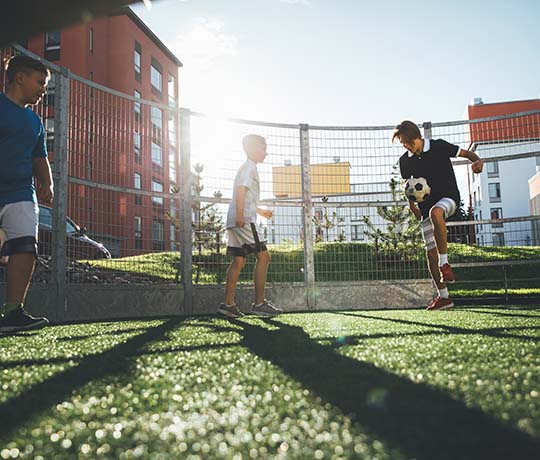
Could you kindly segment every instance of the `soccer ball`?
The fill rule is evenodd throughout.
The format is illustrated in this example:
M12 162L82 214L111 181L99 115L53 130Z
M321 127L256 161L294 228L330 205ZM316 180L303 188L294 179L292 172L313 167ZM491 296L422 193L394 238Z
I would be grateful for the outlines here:
M430 196L431 189L425 178L422 177L418 178L410 178L405 181L404 188L404 193L407 198L415 202L419 203L423 201Z

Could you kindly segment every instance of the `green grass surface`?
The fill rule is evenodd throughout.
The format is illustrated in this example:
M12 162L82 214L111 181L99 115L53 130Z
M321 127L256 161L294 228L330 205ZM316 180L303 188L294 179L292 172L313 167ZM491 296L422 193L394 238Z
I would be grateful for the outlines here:
M424 251L419 252L412 260L401 260L398 256L386 255L377 255L372 245L365 243L320 243L315 245L314 252L316 281L342 281L421 278L428 276ZM143 274L166 280L175 279L180 259L178 252L161 252L117 259L88 261L92 266L139 274ZM453 263L506 261L540 260L540 247L483 247L458 244L449 244L449 258ZM301 245L279 246L270 245L269 250L272 256L272 262L269 268L268 278L270 282L301 282L304 278L302 270L304 266L303 249ZM201 255L193 254L194 276L199 268L200 282L205 283L223 282L227 266L231 259L223 253L217 255L205 250ZM469 280L472 274L478 279L499 279L502 272L501 267L475 267L459 269ZM516 277L528 275L540 275L540 263L528 265L514 266L513 270ZM249 257L244 272L245 279L250 279L254 263L254 257Z
M537 458L540 447L540 308L461 308L446 312L404 311L354 311L285 315L269 320L248 317L233 321L210 317L57 326L31 333L0 337L0 457L40 460L83 459L344 459L481 459L500 460Z

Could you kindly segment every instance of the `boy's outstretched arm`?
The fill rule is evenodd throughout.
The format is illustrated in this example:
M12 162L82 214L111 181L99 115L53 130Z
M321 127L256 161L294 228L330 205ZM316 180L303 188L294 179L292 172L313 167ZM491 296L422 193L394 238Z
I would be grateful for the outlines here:
M273 213L271 210L261 208L257 207L256 210L257 213L263 217L269 219L272 217Z
M472 162L471 168L474 173L481 173L483 169L483 161L476 153L466 150L462 149L461 148L458 156L464 157L468 159Z

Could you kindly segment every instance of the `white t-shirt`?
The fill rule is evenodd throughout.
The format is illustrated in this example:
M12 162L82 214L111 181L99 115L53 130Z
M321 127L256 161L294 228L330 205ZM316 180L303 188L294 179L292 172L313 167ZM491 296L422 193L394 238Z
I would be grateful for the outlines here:
M260 183L256 163L248 158L242 165L238 171L234 182L233 197L228 210L226 227L231 228L236 226L237 208L237 201L236 194L238 186L243 186L247 188L244 210L244 222L247 224L252 223L256 223L256 209L260 194Z

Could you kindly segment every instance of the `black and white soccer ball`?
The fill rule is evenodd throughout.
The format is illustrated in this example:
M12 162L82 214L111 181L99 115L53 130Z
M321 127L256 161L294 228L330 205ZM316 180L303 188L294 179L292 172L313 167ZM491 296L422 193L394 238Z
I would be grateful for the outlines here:
M404 186L404 193L407 198L413 201L418 203L422 202L428 198L430 194L431 189L426 179L422 177L418 178L410 178L405 181Z

